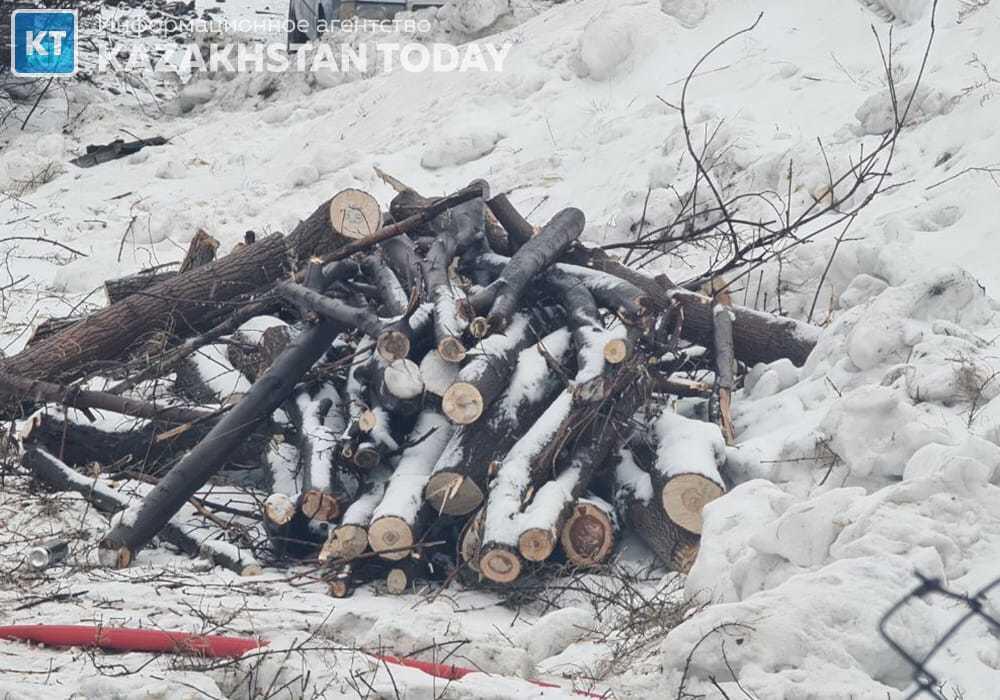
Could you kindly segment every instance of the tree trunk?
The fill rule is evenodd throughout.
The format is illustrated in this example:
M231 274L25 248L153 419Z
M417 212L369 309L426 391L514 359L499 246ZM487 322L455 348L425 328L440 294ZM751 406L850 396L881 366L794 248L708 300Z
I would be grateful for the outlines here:
M578 499L561 530L560 542L568 561L578 567L587 568L598 566L607 562L614 550L618 524L613 507L604 501L595 497Z
M484 338L477 346L478 352L472 360L463 366L456 380L445 393L442 399L442 406L446 415L455 423L465 425L476 422L507 387L521 351L536 343L559 321L562 314L555 310L551 313L541 309L534 313L521 313L516 315L503 334Z
M479 508L486 496L488 482L493 475L498 462L539 418L562 388L561 377L549 366L548 361L559 363L569 353L570 333L564 329L551 333L535 345L520 352L516 368L505 393L493 403L478 422L458 427L435 466L424 491L424 497L435 512L453 515L465 515Z
M383 499L374 512L369 530L369 543L372 549L388 559L402 559L410 553L403 548L414 545L422 533L422 518L428 514L422 507L423 501L421 496L429 474L451 437L452 427L444 417L432 410L427 410L422 413L410 435L411 446L405 449L393 473Z
M540 272L556 261L566 248L579 237L585 227L585 217L579 209L569 208L561 211L548 222L537 235L523 245L510 259L500 276L491 286L495 291L496 296L491 306L487 319L488 328L493 332L502 332L507 328L527 287Z
M735 440L735 431L732 420L731 411L732 394L735 388L735 368L736 364L733 334L733 315L727 304L717 303L714 309L713 318L714 323L713 338L715 349L716 371L716 385L718 390L719 412L719 422L727 444L733 444Z
M667 410L657 419L655 427L656 457L651 476L655 496L672 522L693 534L700 534L702 527L702 510L705 504L722 495L726 489L718 468L726 461L725 442L717 425L683 417Z
M367 474L356 499L346 510L340 524L332 530L319 555L320 562L331 560L348 561L357 558L368 548L368 529L376 508L383 498L392 471L387 468L378 468Z
M246 396L217 423L201 443L183 458L139 504L129 510L128 514L103 539L100 546L105 554L105 560L120 566L129 566L138 550L149 542L184 502L218 470L225 458L253 429L258 422L271 414L291 393L302 375L328 348L339 329L329 321L323 321L298 335L275 363L252 387Z
M117 303L132 295L143 291L154 285L173 279L178 275L177 271L165 271L135 274L105 281L104 290L109 305Z
M534 228L526 221L514 207L505 194L501 193L486 202L490 210L507 233L508 237L508 246L511 252L515 252L533 238L536 232Z
M22 465L32 473L35 478L58 491L69 490L80 494L99 511L108 514L122 512L129 507L129 499L99 479L89 479L41 449L31 448L22 455ZM256 575L262 573L262 568L247 551L222 543L214 544L210 541L203 541L190 534L191 525L172 516L164 525L159 535L166 541L193 556L201 556L242 576Z
M650 474L638 466L635 451L623 447L619 452L613 463L615 478L615 502L625 524L636 533L662 564L668 568L687 573L697 556L699 537L674 524L667 516L655 495ZM650 458L647 465L652 470Z

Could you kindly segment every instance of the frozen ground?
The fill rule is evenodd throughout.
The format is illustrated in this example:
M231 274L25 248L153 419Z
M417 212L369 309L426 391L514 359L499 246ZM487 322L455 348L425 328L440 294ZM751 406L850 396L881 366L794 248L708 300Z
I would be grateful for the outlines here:
M739 485L709 508L702 551L686 583L687 594L712 602L622 669L587 608L538 623L536 607L517 616L488 594L453 591L432 602L362 592L346 602L328 599L318 584L277 572L241 581L162 551L144 553L139 566L124 572L92 570L32 579L13 569L26 535L70 529L95 542L105 523L72 499L37 499L9 480L0 495L4 566L2 602L7 622L89 622L262 634L290 653L241 662L237 670L256 669L252 687L227 670L180 669L170 660L33 650L0 644L0 687L10 697L264 697L277 688L288 697L395 697L394 681L403 697L558 697L511 677L554 677L624 697L709 697L814 700L906 697L910 668L877 636L878 617L915 584L913 570L942 578L955 590L970 592L1000 575L1000 338L996 167L1000 166L1000 7L988 0L941 0L937 15L938 31L912 127L898 144L891 189L861 215L826 275L816 316L828 329L804 369L781 363L755 368L735 402L738 441L726 466ZM482 24L507 5L459 0L432 16L435 35L513 42L503 73L207 77L170 99L178 85L163 85L160 102L82 84L50 94L22 132L8 124L0 163L0 236L48 237L79 252L24 240L4 242L12 281L31 276L4 296L4 352L16 352L33 322L102 301L95 290L108 277L179 257L197 228L205 228L229 249L247 231L287 230L331 193L348 186L370 190L386 203L391 193L372 171L375 165L430 195L447 192L483 176L538 222L567 204L584 209L592 241L619 241L640 217L649 191L648 226L668 220L674 203L668 185L691 181L675 105L684 75L709 46L765 12L759 28L725 48L696 77L689 100L696 123L718 131L719 160L740 188L787 190L788 159L793 159L796 202L822 196L827 173L817 137L838 170L886 124L889 104L870 23L885 33L893 12L893 64L901 86L913 81L928 33L929 0L882 0L875 10L855 0L682 0L513 4L513 14ZM934 657L946 698L997 698L1000 650L992 631L973 621ZM742 302L804 317L833 243L825 239L797 249L791 261L744 288ZM463 640L456 662L490 671L444 688L413 671L379 669L353 647L407 652ZM962 611L938 598L908 606L894 631L910 650L924 651ZM170 136L172 144L85 171L65 163L85 145L129 134ZM117 664L142 671L119 677ZM242 13L258 7L229 0Z

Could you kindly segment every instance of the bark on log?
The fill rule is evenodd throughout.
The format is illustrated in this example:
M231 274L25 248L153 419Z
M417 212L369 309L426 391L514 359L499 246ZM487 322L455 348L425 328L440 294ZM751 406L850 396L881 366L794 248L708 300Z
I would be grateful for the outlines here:
M94 362L109 362L119 357L136 341L155 331L173 327L180 332L196 326L209 323L225 312L235 299L256 293L291 270L286 240L277 234L206 266L150 287L143 293L134 295L91 315L79 323L43 340L0 364L0 371L30 377L60 379L79 377Z
M534 228L526 221L514 207L505 194L502 193L488 200L487 204L490 210L508 234L508 246L513 253L533 238L536 232Z
M446 415L455 423L465 425L476 422L507 387L521 351L534 344L558 323L562 321L562 314L554 309L540 309L533 313L520 313L515 315L502 335L489 336L478 343L476 356L462 368L456 380L443 395L442 407Z
M651 474L655 497L672 522L693 534L700 534L702 527L702 507L722 495L725 489L719 468L726 460L725 442L717 425L690 419L666 411L657 419L655 427L656 447L656 458Z
M330 531L327 541L318 555L321 562L330 560L349 561L363 554L368 547L368 531L375 509L382 500L392 472L387 468L378 468L367 474L356 499L346 510L340 524Z
M195 235L190 242L188 249L177 273L182 274L211 263L215 258L219 246L219 242L202 229L198 229Z
M98 510L107 514L114 514L129 508L129 499L99 479L89 479L43 450L31 447L22 456L22 465L32 473L34 477L54 490L75 492L81 495ZM190 523L185 523L173 516L164 526L159 534L164 540L193 556L201 556L242 576L258 575L263 569L250 553L230 545L216 546L209 541L201 541L190 533Z
M458 542L458 560L475 572L479 572L479 554L482 542L482 532L485 514L485 509L480 509L475 514L468 518L459 535Z
M416 254L412 240L404 235L384 241L380 246L384 262L394 274L402 287L407 297L410 298L415 290L419 291L421 287L419 260Z
M585 227L585 217L579 209L569 208L558 212L541 230L539 234L523 245L510 259L500 276L491 286L495 288L496 297L491 306L487 319L489 329L493 332L502 332L507 328L526 288L539 273L557 260L566 248L579 237Z
M458 427L435 466L424 492L424 497L435 512L451 515L465 515L481 507L487 492L487 484L494 472L498 462L539 418L562 388L562 378L548 365L549 360L559 364L569 353L570 333L564 329L551 333L534 346L521 351L510 385L504 394L494 402L476 424Z
M615 502L625 524L636 533L662 564L668 568L687 573L697 556L699 537L672 523L664 511L659 500L655 496L650 474L639 466L637 456L641 452L622 448L612 462L615 476ZM651 472L653 459L645 459L646 466Z
M374 512L369 530L369 543L372 549L388 559L402 559L410 553L399 548L414 545L422 533L422 519L428 515L423 508L422 494L427 478L451 437L453 428L446 419L435 411L427 410L421 414L409 438L416 443L405 449L394 471L382 501Z
M586 494L592 480L617 445L627 442L633 430L631 420L646 394L641 367L617 369L614 375L607 378L612 383L607 393L612 399L608 414L579 418L575 409L569 416L577 426L565 425L562 430L577 429L573 441L557 461L558 476L540 485L522 514L516 517L518 531L518 550L525 559L542 562L553 554L567 518L572 514L574 503ZM537 477L533 477L533 482L538 483Z
M202 442L182 459L136 507L107 534L100 544L104 560L120 567L128 566L140 548L149 542L184 502L216 472L227 454L249 434L260 420L271 414L291 393L299 379L327 349L337 333L337 327L329 321L323 321L298 335L277 361L252 387L246 396L217 423Z
M152 286L177 277L177 271L156 271L148 273L139 273L105 281L103 285L108 304L115 304L131 295L144 291Z
M803 365L818 340L821 331L818 327L792 319L733 305L732 310L734 315L733 326L735 357L748 365L788 358L797 366ZM713 350L714 321L711 298L697 293L677 288L668 289L655 279L643 273L631 269L601 251L578 246L573 253L584 253L576 259L589 267L623 279L641 289L651 306L661 313L669 312L672 305L677 304L683 314L682 339Z
M339 476L338 459L340 452L339 438L346 428L346 418L341 398L333 385L327 384L311 392L304 390L296 397L296 414L293 419L299 426L299 444L300 466L303 477L303 487L299 507L309 520L329 522L340 517L349 499L347 492Z
M394 317L403 315L409 306L410 294L405 290L394 272L387 264L383 256L368 255L362 262L362 267L370 280L374 283L378 293L380 303L379 308L381 315L389 317Z
M98 409L135 417L179 424L208 419L215 415L213 411L161 405L135 399L126 398L105 392L79 389L75 387L67 387L40 380L34 380L0 370L0 394L6 394L23 402L51 402L83 410L88 409Z
M424 277L428 297L434 305L434 328L436 347L441 357L450 362L460 362L465 356L465 348L461 337L469 321L459 313L459 297L448 271L456 254L476 236L480 234L483 224L483 200L487 190L484 182L481 186L482 196L449 211L449 217L441 217L440 223L445 227L435 240L425 258Z

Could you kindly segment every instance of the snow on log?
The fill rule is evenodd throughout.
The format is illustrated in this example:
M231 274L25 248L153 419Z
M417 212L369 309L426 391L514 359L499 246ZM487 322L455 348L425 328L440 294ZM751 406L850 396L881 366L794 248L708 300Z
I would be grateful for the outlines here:
M30 448L23 453L21 460L23 466L32 473L35 478L57 491L72 491L81 495L98 510L106 514L120 513L129 507L130 499L98 478L91 479L84 476L42 449ZM203 557L242 576L256 575L262 573L262 567L250 553L223 541L190 534L195 528L180 515L173 515L158 534L161 538L190 555Z
M391 317L400 316L404 314L409 304L409 294L405 291L396 275L381 256L369 255L362 260L362 268L367 276L374 284L377 290L380 303L379 308L381 315Z
M725 442L719 428L713 424L687 418L666 410L655 422L656 458L651 474L655 494L671 521L691 533L700 534L702 526L702 509L705 504L722 495L725 489L719 470L726 460Z
M529 240L512 256L498 279L491 285L496 295L487 317L488 328L495 333L505 331L510 324L524 292L535 277L555 261L570 244L579 237L585 227L585 216L579 209L567 208L557 213L541 230L538 235Z
M493 403L477 423L458 427L437 463L424 491L424 497L436 512L452 515L467 515L481 506L487 492L487 483L492 476L498 461L505 456L529 427L535 423L562 388L562 381L549 365L550 361L560 363L568 353L570 345L570 332L563 328L546 336L536 344L521 351L509 386L502 396Z
M435 348L426 353L420 363L419 369L427 392L439 397L443 396L451 385L455 382L461 369L459 364L446 361L439 354Z
M387 365L382 365L377 372L376 382L379 403L386 410L392 413L403 415L412 415L420 411L424 390L424 383L419 366L409 359L398 359Z
M368 528L376 508L383 498L392 470L383 467L375 469L365 475L357 497L346 510L340 524L331 530L327 539L318 556L321 562L333 559L347 561L354 559L363 554L368 547Z
M299 431L299 449L303 488L299 505L304 515L311 520L328 522L337 519L343 511L348 499L347 492L340 478L337 463L340 450L339 439L346 428L346 418L341 397L333 385L326 384L312 391L304 389L296 396L295 410Z
M538 341L559 319L556 313L541 313L517 313L502 335L492 335L481 340L476 347L473 359L463 366L456 380L445 393L442 399L443 412L455 423L465 425L476 422L507 386L520 352Z
M614 500L617 508L627 526L636 533L664 566L685 573L689 570L697 555L699 537L674 524L666 515L659 500L654 495L653 483L650 475L653 459L646 460L649 472L640 467L637 458L638 451L622 447L613 461L615 492Z
M373 514L368 532L370 547L387 559L402 559L410 553L405 548L415 544L420 534L420 524L423 502L422 495L428 476L451 437L453 427L442 415L432 410L425 410L418 419L411 433L410 440L415 443L404 450L396 466L382 500Z
M105 561L119 567L129 566L138 551L153 538L185 502L219 470L230 452L251 433L258 422L268 416L289 397L301 377L326 351L339 329L329 321L321 321L298 335L276 361L252 386L246 396L219 420L205 438L178 463L170 471L146 496L142 502L130 508L118 524L107 533L100 545Z
M427 294L434 306L434 328L436 347L442 358L450 362L460 362L464 359L466 350L461 338L469 320L459 313L459 296L455 285L450 277L449 269L456 254L483 230L483 201L480 197L453 208L435 221L435 225L443 228L432 244L425 258L423 270ZM488 189L482 182L484 196Z

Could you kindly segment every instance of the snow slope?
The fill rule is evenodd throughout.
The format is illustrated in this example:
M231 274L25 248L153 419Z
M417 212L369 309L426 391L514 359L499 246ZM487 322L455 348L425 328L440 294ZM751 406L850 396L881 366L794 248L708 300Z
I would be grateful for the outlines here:
M553 5L520 5L481 41L512 41L504 72L359 76L204 76L161 110L141 110L84 85L69 90L71 123L61 94L45 99L25 132L5 132L0 172L0 238L46 236L87 255L28 241L7 242L12 280L31 275L14 293L5 292L4 352L23 344L30 320L102 300L92 292L111 276L179 257L198 227L232 247L246 231L287 230L342 187L366 188L387 203L391 193L372 170L376 165L429 195L447 192L483 176L537 222L572 204L586 211L590 241L620 241L646 211L647 227L668 220L674 205L669 186L685 187L692 177L676 109L683 77L710 45L765 13L758 28L724 48L695 79L688 99L696 129L716 129L717 158L734 187L787 191L788 158L794 159L794 195L799 206L822 194L828 175L818 137L837 171L884 127L889 104L871 28L888 29L886 8L894 14L893 63L900 85L913 81L928 34L929 0L882 0L879 13L854 0L748 2L744 0L576 1ZM879 616L916 583L915 569L969 593L1000 575L1000 395L997 302L996 183L985 169L998 166L1000 8L989 2L940 2L934 50L915 106L917 123L901 137L892 171L895 187L864 210L830 267L815 315L828 329L803 369L782 362L755 368L734 404L739 441L726 466L740 485L707 509L703 549L686 583L688 594L714 603L682 624L643 660L597 684L620 697L676 696L679 688L708 697L739 697L815 699L906 697L910 669L876 634ZM389 645L399 654L442 639L469 639L469 660L505 677L555 671L586 678L609 666L612 650L592 633L563 651L510 635L537 623L532 612L517 617L485 593L451 593L431 605L364 592L350 601L330 601L316 584L292 586L278 573L247 583L219 573L192 575L193 563L156 551L128 573L92 571L34 581L4 580L0 598L15 607L27 594L84 593L11 613L11 622L100 620L192 629L215 625L292 641L316 633L326 643L264 663L261 672L297 677L309 653L327 697L353 697L350 668L367 660L330 646ZM198 696L186 683L201 684L213 695L248 696L223 674L175 670L164 660L125 680L101 676L85 653L32 652L4 643L5 666L24 671L0 682L14 697L109 696ZM995 639L981 623L969 623L934 659L949 697L995 698L1000 662ZM736 300L804 317L833 244L827 238L795 250L791 260ZM53 515L16 489L3 493L4 556L16 557L27 511L37 527L79 527L94 541L101 521L76 503ZM962 611L939 598L909 605L895 631L913 651L925 650ZM168 135L172 144L88 170L63 164L86 145L129 133ZM523 697L528 686L491 677L450 685L449 697ZM429 12L438 32L473 13L471 2ZM433 697L442 689L413 686L412 697ZM392 698L391 679L384 674L372 683ZM428 680L401 670L394 680L420 684ZM290 697L310 696L292 683Z

